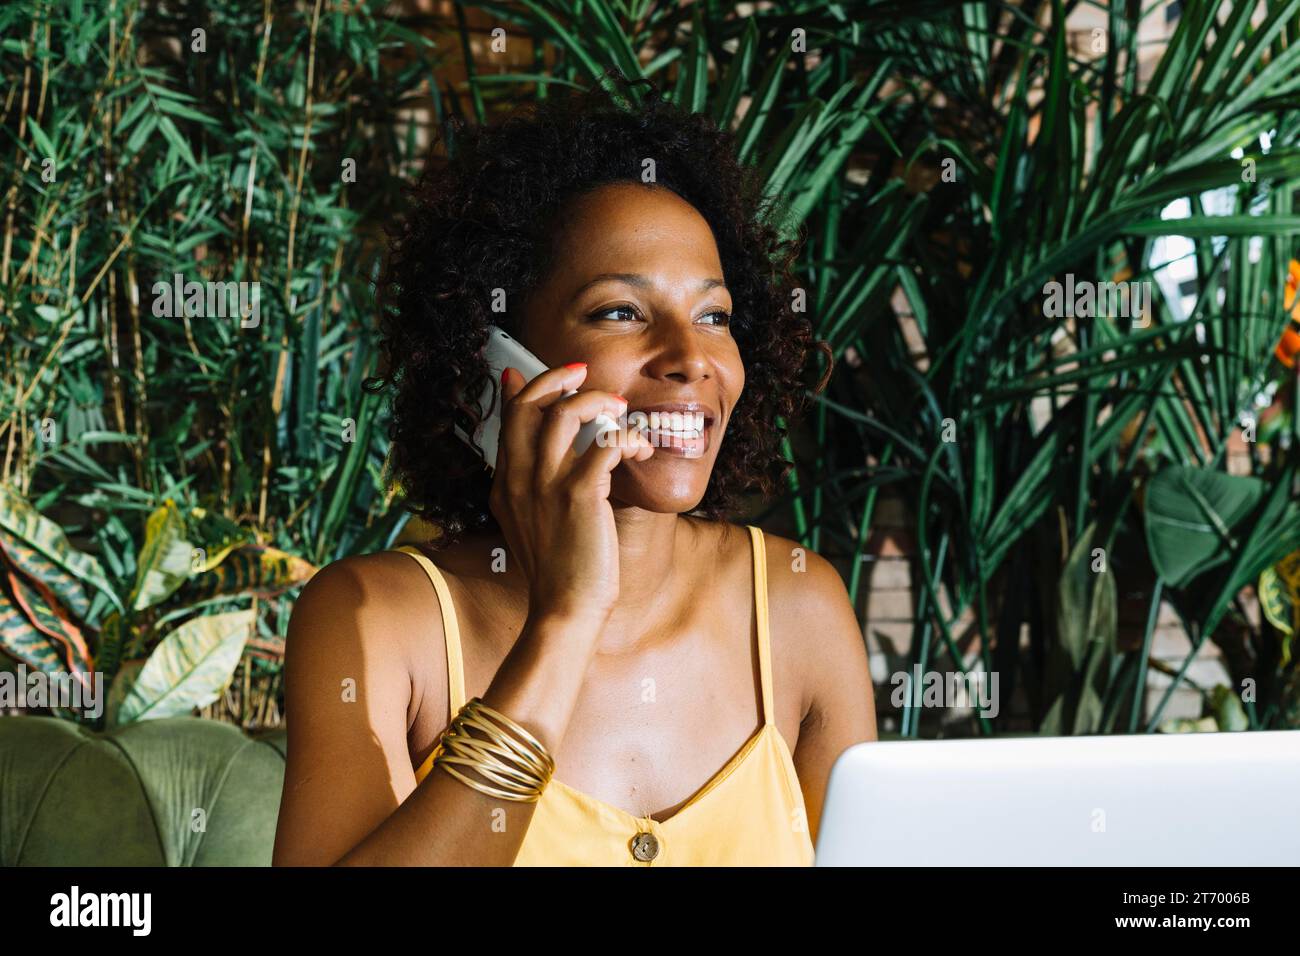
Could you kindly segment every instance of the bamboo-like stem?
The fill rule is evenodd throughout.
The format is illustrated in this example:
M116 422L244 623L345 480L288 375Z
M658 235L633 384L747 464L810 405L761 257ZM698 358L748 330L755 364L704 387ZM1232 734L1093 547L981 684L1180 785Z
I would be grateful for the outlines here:
M284 388L288 357L288 329L294 318L296 297L292 293L296 229L313 121L314 84L318 29L322 0L316 0L310 29L306 83L304 95L304 125L288 224L287 256L283 296L288 309L281 327L281 338L275 379L271 399L271 412L262 447L262 469L258 510L258 527L265 527L269 479L272 459L271 448L278 418L283 408Z
M38 24L34 19L31 26L31 33L28 43L24 45L24 54L25 66L23 75L22 92L18 126L18 140L15 144L15 165L16 173L6 197L6 219L3 252L0 256L0 285L7 287L9 283L9 272L17 197L23 177L30 164L30 157L24 157L21 144L26 134L32 70L31 64ZM18 157L23 157L23 162L19 166Z

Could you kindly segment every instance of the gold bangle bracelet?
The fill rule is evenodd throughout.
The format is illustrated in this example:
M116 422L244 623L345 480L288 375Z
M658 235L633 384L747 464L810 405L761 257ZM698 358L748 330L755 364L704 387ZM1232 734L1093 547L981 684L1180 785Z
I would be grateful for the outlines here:
M545 780L544 776L505 762L490 753L485 754L475 746L484 742L465 738L456 738L449 748L448 761L466 765L478 770L485 776L505 786L514 786L522 788L530 788Z
M507 747L519 761L533 768L540 776L548 776L554 773L554 762L544 745L533 735L517 723L484 704L481 699L476 697L469 701L453 723L472 726L482 731L498 744Z
M539 744L540 751L523 746L513 739L508 732L504 732L489 721L481 719L474 713L458 716L457 724L473 727L482 731L489 736L489 742L474 740L479 749L490 751L505 759L518 761L529 767L537 776L550 776L554 768L544 748Z
M464 765L478 771L480 775L507 788L523 792L530 792L540 788L547 780L548 776L518 762L507 752L504 759L491 751L492 745L486 741L482 741L466 736L455 736L449 741L446 761Z
M536 802L540 797L540 792L525 794L521 794L497 789L465 776L446 763L441 763L442 769L467 785L487 795L514 802Z
M477 705L477 712L484 714L489 718L505 726L506 729L514 733L544 759L550 773L554 771L554 763L548 750L533 734L516 722L484 704L480 698L473 698Z
M535 800L540 793L539 782L535 777L522 780L504 777L499 771L511 769L505 764L500 762L495 769L490 762L482 759L457 753L457 743L454 738L448 738L448 747L434 760L434 765L441 768L468 785L488 795L515 800ZM494 787L489 783L471 778L455 770L452 764L459 764L468 767L487 780L502 784L502 788Z
M465 784L490 796L518 802L537 801L554 771L554 761L544 745L523 727L486 705L477 697L467 702L452 721L440 744L434 763ZM461 765L472 769L487 780L476 780L455 769L452 764ZM470 733L472 728L485 736L479 739Z
M541 788L538 781L520 782L502 778L490 768L465 758L460 758L452 756L442 761L440 765L449 770L451 763L469 767L490 781L501 785L500 790L526 797L531 796L540 796Z
M467 755L461 751L461 745L466 738L448 738L446 749L435 760L435 766L440 766L462 781L490 795L517 800L534 800L538 798L545 783L545 779L521 771L495 758L487 759L472 753ZM502 784L502 789L473 780L454 770L450 764L460 764L472 769L487 780Z
M531 762L522 760L515 751L491 736L485 739L481 739L469 736L464 729L464 722L458 722L450 742L450 749L465 756L473 755L481 760L495 764L503 762L512 762L522 765L517 771L531 777L543 776L542 771ZM472 724L486 734L494 735L493 728Z

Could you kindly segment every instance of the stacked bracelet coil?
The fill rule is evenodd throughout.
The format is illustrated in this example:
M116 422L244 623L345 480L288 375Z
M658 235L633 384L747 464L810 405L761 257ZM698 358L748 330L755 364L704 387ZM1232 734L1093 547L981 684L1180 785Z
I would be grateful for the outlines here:
M467 702L452 721L441 742L434 764L472 788L491 796L517 802L536 802L555 771L554 761L545 746L521 725L484 704L481 698L475 697ZM454 765L467 766L492 783L474 779L459 771ZM479 731L484 737L471 736L470 729Z

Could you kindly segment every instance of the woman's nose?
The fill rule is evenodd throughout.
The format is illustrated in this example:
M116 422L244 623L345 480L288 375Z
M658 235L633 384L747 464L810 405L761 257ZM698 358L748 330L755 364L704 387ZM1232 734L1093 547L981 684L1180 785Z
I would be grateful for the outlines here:
M655 377L686 383L708 378L710 374L710 363L697 329L691 324L684 328L675 328L661 332L656 338L653 346L654 353L647 365L647 370Z

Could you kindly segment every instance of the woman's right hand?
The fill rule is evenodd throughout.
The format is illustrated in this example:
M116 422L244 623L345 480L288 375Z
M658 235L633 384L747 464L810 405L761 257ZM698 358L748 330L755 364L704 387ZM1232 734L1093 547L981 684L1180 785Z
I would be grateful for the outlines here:
M636 429L620 429L618 442L605 447L596 441L579 457L571 448L581 425L603 413L616 420L626 413L626 401L613 393L594 390L563 397L586 379L585 364L550 369L526 384L521 373L508 367L501 383L503 410L497 461L489 501L512 553L529 580L529 614L603 622L617 602L619 583L618 541L609 497L612 472L623 460L647 460L654 448Z

